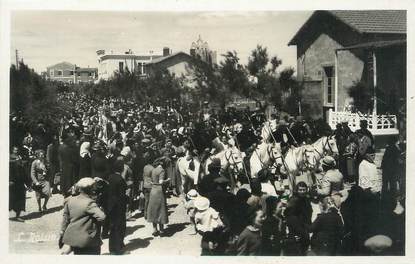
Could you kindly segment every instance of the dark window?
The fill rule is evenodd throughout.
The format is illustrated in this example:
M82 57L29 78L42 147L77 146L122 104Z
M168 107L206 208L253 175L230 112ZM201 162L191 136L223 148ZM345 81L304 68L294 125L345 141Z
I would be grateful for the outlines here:
M123 72L124 68L124 63L123 62L119 62L119 72Z
M334 102L334 90L335 80L334 67L330 66L331 67L324 67L324 75L325 73L324 80L324 97L325 95L324 102L325 104L332 105Z
M74 75L74 71L70 71L69 74L71 76L73 76Z
M62 76L63 75L63 71L62 70L58 70L57 72L57 76Z
M92 76L92 74L93 73L89 72L88 76Z

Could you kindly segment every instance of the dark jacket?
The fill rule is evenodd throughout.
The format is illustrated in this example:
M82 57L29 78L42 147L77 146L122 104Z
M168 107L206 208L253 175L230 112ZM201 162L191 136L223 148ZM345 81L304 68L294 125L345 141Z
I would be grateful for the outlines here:
M59 158L60 168L62 172L61 179L60 178L61 192L65 195L75 183L76 179L76 164L77 154L75 154L75 148L66 144L63 144L59 146L58 153Z
M86 155L84 157L80 157L79 164L79 174L78 178L80 179L86 177L92 177L91 159L90 156Z
M109 215L115 216L119 214L125 214L127 201L127 197L126 193L127 185L125 181L120 174L114 173L116 174L111 174L108 179L108 203L107 203Z
M240 235L237 242L237 255L240 256L256 256L261 254L261 244L262 242L260 232L259 230L255 231L248 226Z
M108 161L105 156L104 154L98 153L94 153L93 155L92 153L91 161L92 177L98 177L103 179L107 179L108 173Z
M385 151L382 161L381 166L383 174L383 177L385 177L389 179L397 179L396 175L397 176L398 176L401 169L401 164L400 166L401 158L401 150L394 144L392 145L388 145Z
M329 255L334 256L339 251L340 247L341 240L343 236L343 224L342 220L340 216L336 211L330 211L324 214L319 214L316 219L313 223L310 230L313 234L311 243L313 251L318 255Z
M200 181L198 185L199 191L199 193L203 196L204 196L211 192L215 190L216 186L215 182L214 181L215 179L220 177L220 175L218 174L214 174L210 173L210 174L205 175Z
M63 238L63 243L75 247L83 248L100 246L102 242L100 238L100 222L104 221L105 217L104 213L97 205L94 200L83 194L68 198L65 203L63 213L63 220L61 230L64 233Z

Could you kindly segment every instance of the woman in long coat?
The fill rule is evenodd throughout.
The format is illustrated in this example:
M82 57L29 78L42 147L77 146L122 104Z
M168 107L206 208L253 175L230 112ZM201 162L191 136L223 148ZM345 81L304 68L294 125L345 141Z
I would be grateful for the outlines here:
M13 147L12 153L10 154L10 158L9 165L10 163L9 180L9 210L13 210L16 214L15 220L22 222L25 221L20 217L21 211L25 211L26 197L26 189L25 185L30 187L30 181L25 172L21 156L19 155L17 147Z
M67 137L62 145L59 146L58 153L61 172L60 187L61 192L64 197L68 197L71 188L75 183L75 178L76 158L74 148L72 143L70 137Z
M45 162L45 152L42 150L35 150L36 159L32 162L31 169L31 177L36 195L37 202L38 204L38 208L39 212L47 210L47 203L51 194L50 184L48 180L46 167ZM44 203L42 208L41 206L41 199L44 198Z
M169 179L166 179L166 175L164 167L170 162L168 158L163 157L155 160L155 168L153 169L151 174L152 186L149 197L149 200L147 216L147 221L153 224L153 235L155 236L163 234L164 230L164 224L168 224L168 215L166 198L165 193L165 183L169 181Z

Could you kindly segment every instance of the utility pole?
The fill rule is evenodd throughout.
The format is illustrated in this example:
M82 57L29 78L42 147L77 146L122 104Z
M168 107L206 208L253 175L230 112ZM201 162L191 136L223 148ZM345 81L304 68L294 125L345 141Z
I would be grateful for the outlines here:
M15 53L15 55L16 59L15 57L16 61L16 69L19 69L19 62L18 51L16 48Z

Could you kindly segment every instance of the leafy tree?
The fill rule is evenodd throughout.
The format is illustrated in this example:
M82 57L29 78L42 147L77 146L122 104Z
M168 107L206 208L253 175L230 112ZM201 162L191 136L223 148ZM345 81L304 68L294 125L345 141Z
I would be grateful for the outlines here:
M183 81L184 81L182 77L177 77L169 72L167 69L157 69L152 70L147 78L143 82L144 86L146 87L146 91L138 91L143 95L145 95L146 99L156 98L163 101L168 100L175 99L179 99L182 91L183 85Z
M251 85L251 98L252 98L258 101L263 100L267 102L272 102L274 105L279 106L281 105L281 93L280 86L278 80L278 76L277 71L278 67L282 64L282 60L275 56L270 59L268 53L267 48L259 45L252 51L248 61L247 68L250 75L256 77L257 82L252 84Z
M246 97L250 97L250 86L248 80L248 75L244 66L239 63L239 58L235 50L232 52L228 51L227 53L222 55L225 59L220 64L219 72L221 76L224 83L224 89L230 94L236 95L241 95Z
M67 113L69 109L68 106L57 103L57 84L53 82L48 82L22 62L20 62L18 69L14 64L10 68L10 108L12 113L16 113L28 121L28 125L32 126L39 122L47 122L53 126L57 126L59 121L60 116Z
M372 102L373 91L370 85L367 83L363 81L354 81L352 87L351 85L348 89L348 94L352 99L353 97L354 105L358 111L365 113L366 113L370 111L373 107L373 100Z
M229 98L229 92L225 89L223 80L217 67L206 63L200 60L194 60L194 63L187 69L191 77L190 81L193 85L187 88L185 92L191 96L195 102L207 101L212 102L217 102L219 105L224 106Z
M248 60L248 64L247 67L250 74L254 76L257 76L265 73L267 66L269 62L269 57L268 52L266 47L261 47L263 46L259 45L255 48L257 49L252 50L251 54Z
M299 112L298 106L301 101L301 96L302 84L298 83L294 75L295 71L292 67L288 67L281 71L279 75L279 82L281 89L284 93L289 94L285 101L282 108L289 113L297 115Z

